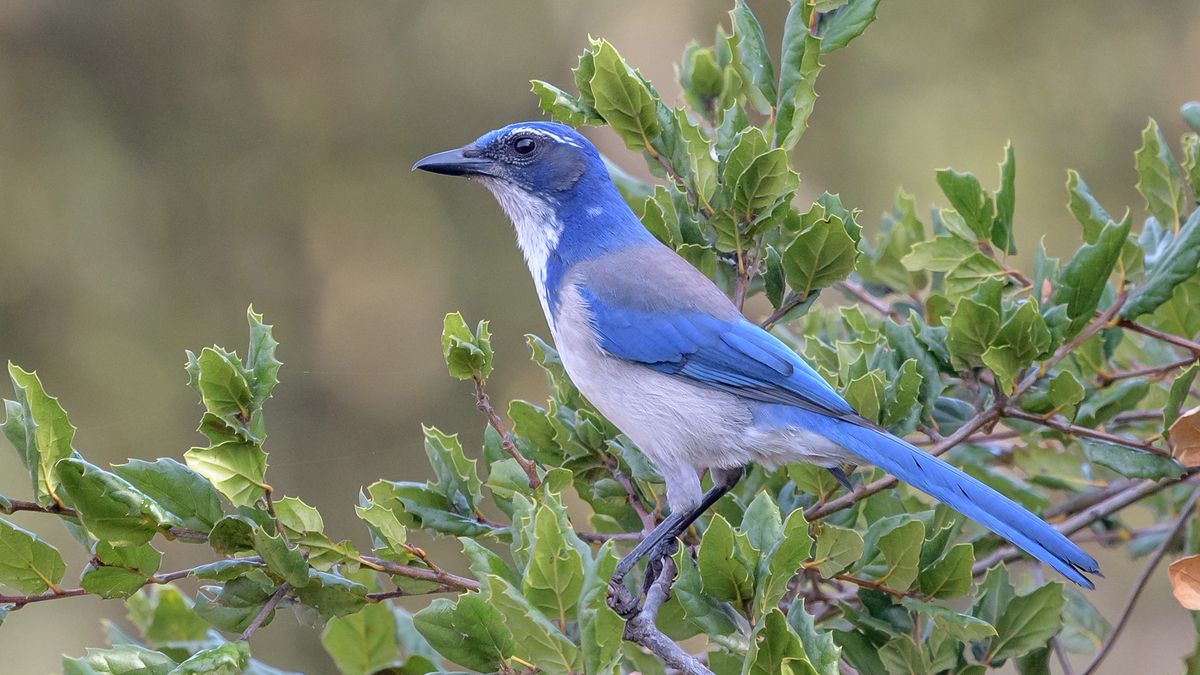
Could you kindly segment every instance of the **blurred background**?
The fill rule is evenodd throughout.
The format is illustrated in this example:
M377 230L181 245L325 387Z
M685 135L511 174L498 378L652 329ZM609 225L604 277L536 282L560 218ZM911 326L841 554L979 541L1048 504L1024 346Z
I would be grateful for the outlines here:
M414 160L509 122L540 117L527 80L539 78L573 90L570 70L590 35L608 37L672 102L679 97L672 67L689 39L708 44L731 4L726 0L641 3L523 2L209 2L101 3L7 0L0 4L0 357L37 371L79 428L75 446L96 463L180 454L203 439L194 431L201 412L183 371L184 351L215 343L244 351L246 305L265 313L281 342L282 382L267 409L272 485L321 508L329 533L367 543L352 509L359 489L380 477L421 481L430 474L421 446L420 422L462 433L470 454L483 430L468 387L446 376L437 342L443 313L461 309L469 321L491 318L497 352L492 399L544 398L543 376L528 361L523 334L546 332L533 288L502 215L479 186L408 171ZM1196 0L960 3L948 0L886 0L877 23L847 49L828 55L810 128L796 151L804 199L828 190L859 209L870 232L900 185L927 206L937 199L934 170L951 164L994 186L1005 140L1013 140L1017 159L1017 234L1026 254L1043 237L1052 253L1066 254L1079 244L1079 229L1064 208L1066 168L1077 168L1110 212L1141 208L1132 156L1148 116L1156 117L1173 143L1182 132L1179 104L1200 97L1200 4ZM30 606L9 616L0 633L5 672L40 673L58 671L60 655L103 645L100 617L124 621L122 603L82 598ZM1195 641L1189 616L1172 601L1164 567L1154 580L1104 672L1176 672ZM314 673L334 672L313 631L285 612L254 638L254 654L278 667ZM1120 553L1100 554L1107 578L1094 597L1107 616L1114 617L1139 566ZM19 514L12 519L63 546L72 585L85 562L81 551L50 517ZM28 499L28 480L15 452L0 442L0 494ZM644 164L604 129L585 132L628 171L645 176ZM775 46L787 8L784 0L751 2ZM169 545L164 571L200 561L206 550ZM431 548L444 560L458 545L443 541Z

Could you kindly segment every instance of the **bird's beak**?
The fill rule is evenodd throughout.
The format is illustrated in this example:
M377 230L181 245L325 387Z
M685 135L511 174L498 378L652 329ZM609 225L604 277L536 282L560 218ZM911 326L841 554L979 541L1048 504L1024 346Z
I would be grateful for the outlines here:
M422 170L440 174L455 176L491 175L494 164L492 160L482 157L474 146L469 145L464 147L432 154L418 161L412 166L412 170Z

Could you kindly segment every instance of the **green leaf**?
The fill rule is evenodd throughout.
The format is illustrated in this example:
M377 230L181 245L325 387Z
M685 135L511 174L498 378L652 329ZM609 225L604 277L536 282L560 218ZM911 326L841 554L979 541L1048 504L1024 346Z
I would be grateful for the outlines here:
M1181 142L1183 157L1182 165L1187 181L1190 185L1193 199L1200 204L1200 132L1185 134Z
M743 0L736 0L734 9L730 11L734 37L740 63L744 69L746 78L760 93L762 98L769 102L776 100L774 69L767 49L761 25Z
M205 348L197 360L199 371L198 387L206 410L231 423L235 420L243 425L248 424L253 402L253 395L236 359L213 348Z
M1026 595L1013 597L995 623L997 635L991 642L988 651L989 660L994 662L1013 657L1021 656L1043 646L1062 627L1062 612L1065 602L1061 584L1050 583Z
M1107 467L1129 478L1140 478L1156 480L1164 478L1177 478L1185 474L1186 468L1171 458L1110 443L1091 439L1081 438L1080 443L1088 460Z
M65 565L58 550L31 532L25 530L3 519L0 519L0 583L24 594L40 593L48 589L57 587L65 572Z
M841 649L836 645L830 632L819 630L815 625L815 618L805 610L803 597L798 597L791 603L787 616L787 622L799 637L807 657L818 675L838 675L839 671L838 663L841 655Z
M782 612L773 607L767 614L764 622L756 634L746 655L746 665L742 672L747 675L797 675L816 674L816 670L809 659L799 635L791 628Z
M88 648L84 657L74 658L63 656L62 665L64 675L166 675L176 667L176 662L164 654L136 645L126 644L107 649Z
M822 51L831 51L830 43L811 35L808 29L806 3L792 3L786 19L782 47L780 80L775 129L775 145L789 151L796 145L806 128L817 98L815 82L822 68L819 58Z
M1068 209L1083 228L1083 235L1085 243L1094 243L1107 223L1115 221L1095 198L1091 193L1087 185L1077 172L1073 170L1068 170L1067 190L1069 194Z
M463 594L456 604L445 598L437 598L413 617L415 627L437 651L449 660L475 670L486 672L496 671L514 651L514 640L499 610L490 605L477 594Z
M986 241L990 239L995 214L995 210L992 198L981 186L977 178L972 173L961 173L949 168L937 171L937 181L943 192L978 241Z
M717 171L718 167L711 144L700 128L690 121L685 110L681 108L676 108L673 115L673 127L682 142L683 157L672 157L672 163L677 166L682 165L686 166L685 174L690 180L699 198L703 201L711 199L717 186Z
M1154 311L1161 305L1169 301L1178 286L1195 275L1200 267L1200 207L1193 211L1145 280L1133 290L1121 312L1121 316L1131 320Z
M245 630L261 611L275 590L273 583L263 572L257 570L247 575L236 578L222 585L203 586L199 589L194 610L196 614L217 628L230 632L239 633ZM264 622L264 627L274 617L275 611L271 610Z
M902 599L902 604L910 610L926 616L933 621L935 629L961 642L978 641L997 634L997 630L993 626L978 618L925 602L909 597Z
M831 578L842 572L859 559L863 552L864 546L863 538L857 531L823 523L816 539L816 551L814 560L818 565L818 571L823 578Z
M862 34L875 19L879 0L849 0L844 5L824 14L819 17L819 28L822 52L831 52L846 46L850 41Z
M760 492L745 510L739 529L758 553L765 554L771 550L783 538L783 525L779 507L771 497L765 492Z
M803 509L796 509L790 513L774 541L765 541L761 542L767 555L760 565L758 591L755 596L755 603L759 617L771 608L776 607L788 590L788 585L811 551L812 540L808 532L808 523L804 520ZM767 497L767 502L774 506L774 502ZM775 518L778 518L778 508L775 507ZM765 497L763 492L759 497Z
M754 595L753 578L753 567L744 558L738 550L734 531L731 525L720 514L713 516L702 540L697 557L700 574L705 592L718 600L730 602L740 605L752 599Z
M407 531L394 511L378 503L367 502L367 506L356 506L355 511L359 518L368 524L371 530L375 551L394 559L403 559L408 557L408 551L404 546L407 540Z
M319 615L325 619L352 614L360 610L367 602L367 587L337 574L310 569L309 574L310 579L308 584L295 590L302 604L315 608Z
M948 272L956 268L969 257L979 252L978 245L953 235L942 235L930 240L922 241L913 245L910 252L902 258L901 262L909 271L923 271Z
M969 298L963 298L958 304L949 322L946 343L955 362L969 366L977 366L982 364L982 356L991 346L1001 327L999 313L994 309Z
M245 575L254 570L263 567L262 563L253 559L223 559L193 568L192 575L199 579L218 581L229 581L235 578Z
M1111 419L1117 414L1134 408L1147 394L1149 388L1148 381L1141 379L1128 379L1101 390L1090 397L1081 405L1076 417L1077 423L1083 426L1096 427Z
M1180 109L1181 116L1191 129L1200 134L1200 101L1191 101L1182 105Z
M1200 369L1200 364L1194 363L1178 374L1172 383L1163 410L1163 424L1162 428L1165 435L1169 436L1169 429L1178 418L1183 404L1187 398L1191 387Z
M1180 170L1156 122L1151 118L1142 133L1143 144L1135 154L1135 164L1140 178L1136 187L1146 201L1146 208L1163 226L1178 232L1181 224L1186 202Z
M174 459L164 457L152 462L133 458L124 464L112 466L113 471L155 502L173 516L181 526L206 532L224 515L219 500L219 494L205 478Z
M237 441L227 441L208 448L195 447L185 452L184 457L188 466L206 479L236 506L251 506L263 495L267 455L259 444Z
M205 639L209 626L193 611L192 604L180 590L170 585L151 585L139 591L126 601L129 612L129 619L138 629L146 641L159 647L173 643L194 643Z
M451 376L464 380L478 376L485 380L492 372L493 353L490 342L491 335L486 321L480 321L474 334L467 326L459 311L445 315L441 344L444 358Z
M918 577L920 553L924 537L925 529L922 522L913 520L900 525L879 538L878 547L887 563L887 571L877 579L891 588L898 590L907 590Z
M874 369L850 381L843 393L846 400L860 415L873 422L879 422L879 414L882 408L885 385L883 372L878 369Z
M330 619L321 634L321 642L343 675L368 675L387 668L397 657L398 647L395 617L387 602L367 605L356 613Z
M1132 223L1129 215L1119 224L1110 222L1105 225L1094 243L1086 244L1078 250L1061 272L1051 295L1051 304L1066 304L1069 325L1066 332L1067 337L1074 336L1090 321L1104 291L1108 277L1119 257Z
M1015 390L1017 376L1035 360L1048 355L1052 351L1053 343L1052 335L1035 302L1026 300L1020 304L998 331L991 346L982 355L982 361L996 374L998 383L1004 392L1012 394Z
M545 672L556 673L583 672L580 649L563 634L561 628L557 627L522 594L520 590L499 576L491 575L486 578L486 584L489 591L488 602L504 614L505 627L513 633L512 655L533 664Z
M466 458L457 435L448 435L433 427L422 426L425 439L424 446L437 479L435 486L447 499L457 512L463 514L473 513L476 505L482 500L482 483L476 470L476 460Z
M250 333L250 338L246 361L246 369L254 408L261 408L266 399L270 397L274 388L278 382L278 372L282 364L276 357L275 353L279 343L273 338L273 325L263 323L263 315L254 312L253 305L246 310Z
M995 219L992 226L991 237L992 242L1000 251L1015 255L1016 249L1013 234L1013 219L1015 208L1015 163L1014 152L1010 141L1005 148L1005 158L1000 164L1000 186L995 195Z
M241 675L249 665L250 655L249 647L247 642L225 642L219 646L200 651L181 663L174 669L169 671L168 675L202 674L207 675Z
M535 514L534 523L535 538L523 585L523 593L532 605L562 624L575 617L579 595L584 579L584 564L579 552L567 539L574 536L570 531L567 523L561 521L551 508L542 505Z
M55 467L59 461L71 455L75 431L58 399L47 394L36 372L27 372L9 361L8 370L13 384L17 406L13 406L6 402L5 434L17 448L26 467L30 471L35 499L43 506L53 505L59 502L56 492L59 481ZM21 425L18 431L17 420Z
M291 584L295 588L299 588L309 584L308 565L302 553L296 548L288 545L287 541L281 536L274 536L259 528L255 528L253 535L255 549L259 554L268 568L279 577Z
M172 518L155 502L124 479L76 457L60 460L56 467L62 489L76 509L83 526L95 537L113 544L134 546L148 542L155 534L160 524L171 524Z
M297 535L307 532L323 532L324 526L322 517L317 509L294 497L285 497L274 502L274 507L278 521L290 534Z
M538 97L540 109L555 121L575 126L604 123L599 114L592 107L580 99L546 82L539 80L531 80L531 91Z
M854 268L858 252L855 241L847 231L842 218L825 214L823 207L815 206L803 219L806 225L783 253L783 265L789 286L803 299L814 291L844 279Z
M254 544L254 531L257 526L254 522L244 515L231 515L223 518L215 524L209 535L208 542L215 552L222 555L228 555L253 550Z
M116 547L106 541L99 541L96 545L93 561L89 564L81 579L81 585L86 591L108 598L127 598L140 589L160 568L162 554L150 545Z
M974 553L972 543L961 543L954 546L943 556L921 572L919 576L919 588L922 594L931 598L952 598L966 594L970 589L972 582L972 569L974 562Z
M606 40L592 41L592 55L589 66L593 71L587 86L597 112L618 134L630 149L637 151L646 150L658 139L662 131L657 115L656 96L641 77L631 69L613 46Z
M790 169L786 152L781 148L776 148L755 156L735 177L730 173L737 168L736 164L727 163L724 175L726 184L732 186L732 204L736 218L744 224L754 221L761 211L775 204L780 197L794 189L797 182L797 175Z
M675 555L677 577L671 588L672 598L678 602L686 620L699 629L711 635L729 635L738 631L738 617L731 605L719 601L704 590L703 584L698 568L692 562L690 554L681 548Z

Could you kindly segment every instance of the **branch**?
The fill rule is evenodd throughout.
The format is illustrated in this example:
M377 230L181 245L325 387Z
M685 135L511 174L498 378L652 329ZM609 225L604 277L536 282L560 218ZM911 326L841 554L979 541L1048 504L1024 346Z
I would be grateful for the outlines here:
M669 597L669 589L674 580L676 571L674 560L669 556L662 558L662 567L658 577L647 592L645 603L640 611L627 621L623 638L644 647L654 654L666 665L686 675L713 675L712 671L659 630L655 622L660 607Z
M477 581L449 573L441 569L433 570L402 564L379 558L363 555L363 559L380 571L392 575L440 584L449 591L479 591L481 587Z
M248 641L249 639L266 620L272 613L278 604L287 594L291 588L290 583L284 582L277 589L264 605L249 625L241 634L238 639L241 641Z
M1004 416L1031 422L1070 435L1090 438L1143 451L1165 457L1172 456L1168 451L1158 448L1148 443L1069 423L1059 421L1053 418L1030 413L1013 407L1007 407L1001 412Z
M541 480L538 476L535 464L522 455L515 446L503 423L495 411L485 390L483 380L477 373L474 377L476 404L477 409L487 417L489 424L500 436L502 447L511 457L515 459L527 475L530 487L537 490L541 485Z
M1160 341L1166 342L1189 351L1194 355L1200 356L1200 344L1184 338L1163 332L1133 321L1126 319L1120 319L1117 323L1120 327L1125 328Z
M28 604L39 602L89 595L88 591L81 588L72 588L56 592L52 590L37 594L23 595L0 595L0 605L9 604L13 605L13 610L19 609ZM160 584L165 584L188 576L194 572L196 568L186 569L149 577L143 585ZM260 558L252 557L238 559L262 564Z
M1141 571L1131 590L1121 614L1112 631L1085 671L1085 675L1095 673L1112 648L1120 634L1126 626L1133 609L1156 567L1160 563L1171 543L1183 529L1195 508L1200 495L1200 489L1196 489L1182 509L1174 525L1157 547Z
M603 462L618 483L622 486L626 493L628 502L637 515L643 527L642 532L648 534L657 526L657 520L644 506L630 477L620 470L619 465L615 458L605 454Z
M907 320L904 316L889 305L870 293L864 286L856 282L847 280L833 284L836 288L850 297L859 301L869 306L877 312L903 324Z
M1156 379L1163 377L1172 371L1189 365L1200 360L1200 353L1194 353L1194 355L1162 365L1141 367L1125 371L1120 371L1112 373L1098 373L1097 377L1102 387L1106 386L1116 380L1148 376Z

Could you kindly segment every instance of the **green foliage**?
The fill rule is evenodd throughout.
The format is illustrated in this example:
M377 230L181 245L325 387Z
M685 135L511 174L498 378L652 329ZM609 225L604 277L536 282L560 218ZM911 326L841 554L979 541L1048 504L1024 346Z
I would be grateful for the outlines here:
M1189 432L1177 425L1195 405L1195 338L1200 297L1200 138L1186 134L1177 155L1152 121L1134 158L1148 217L1136 232L1132 213L1113 219L1077 173L1068 171L1066 214L1079 223L1081 247L1059 262L1038 246L1029 273L1016 266L1015 151L1006 146L994 192L970 172L944 168L935 174L945 202L919 217L916 197L899 190L880 227L864 237L859 211L829 192L806 204L790 156L808 127L824 56L846 46L874 21L879 0L792 2L777 50L746 3L738 0L712 45L688 44L677 69L683 105L674 108L606 39L591 39L574 72L574 93L536 79L532 88L547 115L570 125L608 125L660 180L651 186L613 168L613 178L648 230L740 301L762 294L772 310L766 322L869 420L930 446L957 432L964 441L944 457L1023 504L1071 516L1122 478L1162 481L1163 490L1139 506L1154 520L1174 518L1192 488L1175 484L1195 463L1170 452ZM199 399L202 442L182 455L99 466L74 449L74 426L34 373L9 364L14 393L2 429L30 474L32 503L0 496L0 511L35 511L62 520L89 556L77 589L64 587L64 557L41 537L0 518L0 620L28 604L85 594L124 599L136 636L110 629L110 646L62 661L65 673L279 672L251 659L246 636L282 616L321 626L321 643L342 673L519 672L574 673L665 672L656 657L624 639L624 621L607 605L608 583L620 552L666 509L661 476L647 458L575 390L550 344L528 335L531 356L547 375L547 399L493 405L484 388L494 369L489 324L447 314L440 342L449 375L474 382L476 400L489 419L482 443L424 426L423 441L433 479L425 483L377 480L360 493L355 510L367 549L329 535L320 511L268 482L264 407L280 378L273 328L250 308L245 358L216 345L187 355L186 370ZM702 652L714 673L838 673L843 661L861 672L976 673L1014 663L1020 672L1045 672L1051 638L1070 651L1091 655L1112 630L1084 595L1012 565L1000 540L904 487L850 498L828 469L800 464L769 470L758 466L687 533L674 558L677 576L655 622L663 634ZM162 551L173 542L207 544L205 563L164 573ZM449 535L462 546L462 558L434 563L419 542ZM1101 538L1136 555L1162 540L1157 533ZM1099 534L1130 531L1125 514L1111 511L1089 523ZM411 616L388 601L393 597L442 594ZM845 466L855 487L872 484L879 472ZM170 583L188 577L202 582L194 598ZM1187 105L1184 120L1200 128L1196 104Z

